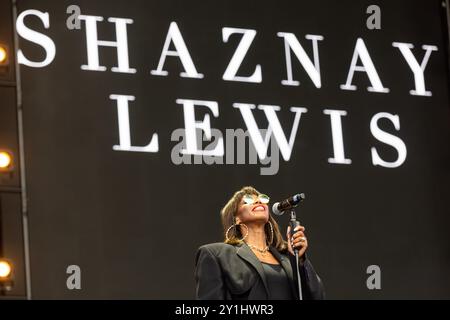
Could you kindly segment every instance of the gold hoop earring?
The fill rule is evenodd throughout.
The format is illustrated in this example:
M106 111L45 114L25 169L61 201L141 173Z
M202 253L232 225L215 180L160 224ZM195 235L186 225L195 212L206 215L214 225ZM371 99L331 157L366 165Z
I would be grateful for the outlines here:
M272 225L270 221L268 221L268 222L270 229L271 236L270 240L271 241L267 244L272 245L274 238L273 226Z
M230 226L227 230L225 235L227 243L229 240L230 242L230 237L229 239L228 234L231 229L231 228L236 227L237 229L237 226L241 225L245 226L246 230L246 232L245 236L241 239L238 240L241 241L242 241L247 237L249 232L248 227L244 224L242 223L238 223L240 224L234 224Z

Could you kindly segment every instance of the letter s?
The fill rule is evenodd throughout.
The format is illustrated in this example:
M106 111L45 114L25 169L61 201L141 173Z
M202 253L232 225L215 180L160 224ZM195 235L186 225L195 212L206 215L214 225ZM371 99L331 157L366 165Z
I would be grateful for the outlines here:
M395 148L398 153L398 157L396 161L392 162L388 162L383 160L379 155L375 147L371 147L372 161L373 165L375 166L379 165L388 168L394 168L398 167L402 165L406 159L407 153L407 149L405 143L398 137L386 132L382 130L378 127L378 119L385 118L389 120L393 123L396 130L400 130L400 123L399 116L384 112L380 112L373 116L370 123L370 130L373 136L378 140Z
M46 52L46 56L44 60L39 62L31 61L25 57L21 50L18 51L18 63L23 64L30 67L38 68L42 68L48 66L54 59L56 54L56 50L55 45L52 39L41 33L35 31L27 27L24 23L24 19L26 16L33 15L37 17L42 21L45 28L48 29L50 26L49 15L46 11L45 13L34 9L30 9L22 12L17 18L16 26L17 32L21 37L32 42L37 44L43 47Z

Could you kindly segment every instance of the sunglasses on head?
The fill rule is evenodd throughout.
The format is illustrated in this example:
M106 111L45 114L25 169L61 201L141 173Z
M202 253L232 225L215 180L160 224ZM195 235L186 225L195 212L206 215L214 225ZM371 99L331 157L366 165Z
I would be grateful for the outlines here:
M258 196L249 194L247 194L243 196L243 200L245 204L253 204L257 202L258 201L264 204L265 204L269 203L270 199L269 196L268 196L264 194L259 194Z

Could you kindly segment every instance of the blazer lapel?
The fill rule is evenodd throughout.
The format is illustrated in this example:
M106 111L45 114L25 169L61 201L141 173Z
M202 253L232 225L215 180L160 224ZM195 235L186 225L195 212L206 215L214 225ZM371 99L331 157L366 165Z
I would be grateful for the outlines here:
M251 250L247 245L242 244L238 244L237 247L237 254L243 259L250 263L256 270L260 276L264 285L266 292L267 296L269 296L269 292L266 277L261 263L254 253Z
M278 260L285 271L289 281L292 291L293 292L296 297L297 295L297 289L294 281L292 265L289 259L283 255L281 255L277 249L271 246L269 248L271 252L277 260Z

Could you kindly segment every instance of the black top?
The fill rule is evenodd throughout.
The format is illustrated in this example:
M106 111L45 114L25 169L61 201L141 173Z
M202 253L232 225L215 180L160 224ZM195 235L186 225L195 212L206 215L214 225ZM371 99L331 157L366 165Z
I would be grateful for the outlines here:
M274 292L279 290L275 289L269 290L267 276L262 263L248 246L241 242L235 245L223 243L212 243L201 246L198 250L195 259L196 298L204 300L218 299L223 300L264 300L269 299L271 295L269 291ZM300 270L302 286L302 292L304 300L317 299L324 299L324 290L321 280L315 271L309 259L305 257L300 263ZM296 264L295 257L286 251L278 251L274 246L269 246L269 250L278 261L283 269L293 296L298 299L297 274L294 270Z
M264 272L266 276L269 292L269 300L292 300L295 298L293 297L288 278L284 270L280 264L273 264L262 262Z

